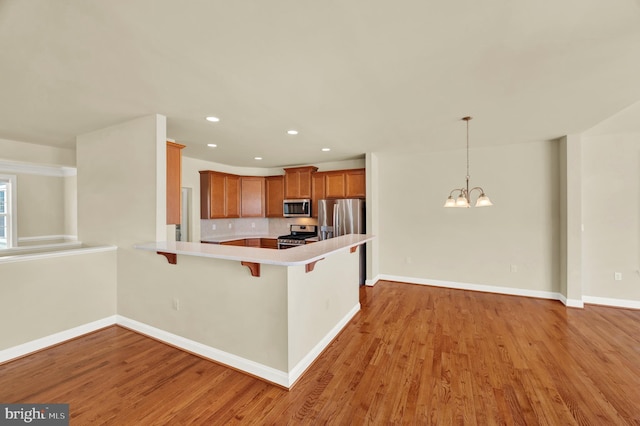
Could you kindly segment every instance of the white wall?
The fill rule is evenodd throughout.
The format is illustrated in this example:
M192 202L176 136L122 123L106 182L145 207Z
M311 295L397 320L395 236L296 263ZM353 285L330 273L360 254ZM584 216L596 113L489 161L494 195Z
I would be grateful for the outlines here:
M379 202L373 214L378 217L379 271L383 276L415 278L549 292L559 292L559 180L558 147L557 142L534 142L512 145L471 150L471 186L482 186L494 203L493 208L445 209L443 205L450 191L465 184L466 166L465 150L459 150L417 155L377 153L378 174L377 179ZM517 272L511 272L511 265L515 265Z
M163 240L166 229L165 180L165 152L166 148L165 117L153 115L80 136L77 143L79 236L84 242L117 245L117 306L118 314L135 321L283 371L287 371L286 332L286 268L263 265L260 278L251 277L247 268L237 262L180 255L176 265L170 265L165 258L154 253L135 249L134 244ZM173 310L173 299L180 299L180 311ZM265 310L270 310L270 318L261 317Z
M157 121L164 121L164 117L152 115L90 133L78 136L77 141L78 230L79 238L87 244L111 244L128 249L135 243L165 239L166 217L166 199L164 175L166 154L164 150L158 154L158 147L154 144L157 139L165 139L164 134L158 134ZM159 189L158 174L162 173L163 184Z
M67 235L67 230L65 224L67 220L67 206L65 194L65 189L67 177L59 177L25 174L17 174L18 238L57 235ZM69 214L69 222L73 215Z
M0 264L0 298L4 303L0 313L0 322L4 325L0 336L0 350L20 345L112 316L116 314L116 251L112 250L98 253L79 254L41 259L37 258Z
M75 166L75 150L71 149L53 147L35 144L4 139L0 139L0 158L27 163L33 163L45 165Z
M17 176L17 208L18 239L57 236L75 236L77 231L76 221L75 150L51 147L22 142L0 139L0 173Z
M635 133L583 136L583 188L584 256L583 260L584 294L592 297L631 300L640 301L640 132ZM614 272L622 273L622 281L614 280Z

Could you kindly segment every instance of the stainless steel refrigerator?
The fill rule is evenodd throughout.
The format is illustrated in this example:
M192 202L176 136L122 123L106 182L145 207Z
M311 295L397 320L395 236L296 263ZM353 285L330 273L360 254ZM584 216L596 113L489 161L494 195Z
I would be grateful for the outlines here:
M330 200L318 200L318 221L319 239L323 240L348 234L363 234L366 232L365 221L365 202L361 199L334 199ZM366 275L366 262L365 245L362 245L359 250L360 262L359 284L364 286Z

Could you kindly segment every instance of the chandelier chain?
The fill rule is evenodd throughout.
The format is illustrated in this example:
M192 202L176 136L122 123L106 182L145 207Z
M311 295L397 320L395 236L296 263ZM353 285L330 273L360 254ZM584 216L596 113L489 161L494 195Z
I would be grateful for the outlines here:
M469 169L470 169L469 162L469 123L470 117L469 117L465 120L466 122L466 140L467 160L467 179L469 179L470 178L470 174Z

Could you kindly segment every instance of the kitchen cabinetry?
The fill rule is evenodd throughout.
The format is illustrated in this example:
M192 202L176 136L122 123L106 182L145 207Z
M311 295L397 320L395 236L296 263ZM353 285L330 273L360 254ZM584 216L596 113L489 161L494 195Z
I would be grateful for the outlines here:
M277 239L273 238L261 238L260 241L260 247L263 248L277 249L278 247Z
M317 218L318 216L318 200L326 198L325 191L325 172L317 172L312 175L312 210L311 208L312 217Z
M201 219L232 218L236 218L240 216L240 177L235 175L212 171L200 171L200 188L201 210Z
M244 176L240 178L241 217L265 217L265 177L254 177Z
M182 159L181 155L182 149L186 146L168 141L166 143L166 224L181 224L181 169Z
M304 166L306 167L285 168L285 175L284 179L285 195L285 199L311 199L311 186L312 174L317 171L317 167L311 166Z
M273 238L248 238L244 239L240 239L225 241L218 244L225 245L242 246L249 247L262 248L277 249L278 247L277 239Z
M244 239L237 239L239 240L235 240L225 241L219 244L224 245L243 246L246 246L246 240Z
M351 169L345 171L345 182L346 198L366 198L366 178L365 169Z
M325 198L344 198L346 195L345 184L344 171L333 171L325 173Z
M259 238L250 238L244 240L247 247L251 247L260 248L261 246L261 239Z
M325 172L325 198L363 198L366 196L365 185L365 169L350 169L348 170L341 170Z
M266 217L283 217L284 184L284 176L269 176L265 178L266 210Z

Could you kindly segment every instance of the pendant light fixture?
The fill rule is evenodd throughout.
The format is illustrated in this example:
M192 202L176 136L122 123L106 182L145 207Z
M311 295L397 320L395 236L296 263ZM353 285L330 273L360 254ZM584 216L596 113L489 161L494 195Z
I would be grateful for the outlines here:
M473 118L469 116L461 118L466 122L467 131L466 144L467 166L466 187L452 190L443 207L458 207L469 208L471 204L471 192L475 191L479 191L480 195L476 201L475 206L476 207L492 206L493 204L485 194L483 189L480 187L474 187L469 190L469 182L470 178L469 167L469 121ZM453 197L457 192L457 197Z

